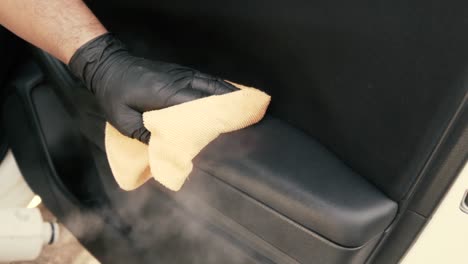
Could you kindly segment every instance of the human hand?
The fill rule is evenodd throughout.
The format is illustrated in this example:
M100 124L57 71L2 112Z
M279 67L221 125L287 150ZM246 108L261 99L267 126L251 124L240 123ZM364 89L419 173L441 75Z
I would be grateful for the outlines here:
M124 135L137 139L147 144L151 133L143 126L142 113L146 111L160 109L208 96L223 94L237 90L234 86L220 79L180 65L150 60L133 56L129 53L123 44L111 34L107 33L90 41L77 50L70 61L69 66L73 74L79 77L96 97L102 106L109 122Z

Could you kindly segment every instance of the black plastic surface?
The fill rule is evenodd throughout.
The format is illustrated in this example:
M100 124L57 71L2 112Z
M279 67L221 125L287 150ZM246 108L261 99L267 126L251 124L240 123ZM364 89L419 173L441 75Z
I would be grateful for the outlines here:
M453 181L459 174L468 159L468 93L464 97L465 103L460 108L459 113L449 130L441 145L440 150L435 154L434 159L420 183L420 189L415 194L408 208L425 217L430 217L445 194L445 191L449 189Z
M8 77L8 73L11 72L11 66L17 50L13 48L15 44L11 35L7 30L0 25L0 43L2 43L0 46L0 59L1 57L0 66L0 164L7 153L8 147L7 141L4 128L1 122L2 116L2 107L5 97L7 91L6 86L6 82Z
M464 205L462 205L466 208L468 208L468 193L465 193L465 199L463 201Z
M365 263L388 264L399 263L403 254L407 251L426 223L427 219L422 216L410 211L406 211L403 215L399 225L395 226L395 229L389 234L385 245L392 245L382 247L378 254L374 255L374 257Z
M68 113L64 109L61 102L50 87L43 88L31 90L31 97L33 98L38 121L44 129L44 138L47 150L52 154L51 159L53 163L57 174L62 176L61 180L65 185L83 204L90 205L94 203L100 203L100 191L102 188L99 183L95 181L98 177L92 156L88 154L90 152L78 129ZM49 107L41 107L45 105Z
M109 241L122 239L122 234L117 230L108 224L92 210L85 209L71 192L66 188L52 163L50 154L47 150L40 125L35 114L35 108L30 99L30 91L42 82L42 76L37 74L37 70L28 68L26 74L23 85L8 96L3 110L9 110L3 112L3 122L10 146L21 171L31 189L37 194L41 196L43 202L54 214L63 223L79 238L81 242L89 248L95 249L94 254L101 257L104 262L110 263L106 257L106 250L116 250L113 263L129 263L121 260L130 259L133 253L130 247L121 247L115 243L109 243Z
M432 154L424 169L419 177L420 181L415 189L400 206L403 212L395 219L394 223L386 233L378 245L378 249L373 254L372 259L378 259L373 263L395 263L404 255L412 241L417 238L419 233L430 218L432 214L443 197L449 189L453 181L459 174L467 160L468 154L468 122L468 106L467 104L468 94L465 94L463 101L464 103L460 105L456 115L452 119L449 125L445 129L444 135L435 151Z
M6 154L8 150L8 146L6 137L3 132L0 132L0 164L1 163L6 155ZM2 127L0 125L0 131L2 130Z
M241 228L228 229L227 233L236 234L241 229L245 229L253 236L274 248L278 252L282 252L300 263L315 263L320 264L343 263L363 263L381 237L377 235L359 247L346 247L339 245L318 233L306 228L265 204L254 199L240 190L213 176L199 169L195 169L190 180L179 193L172 195L177 202L192 210L204 212L203 207L212 207L219 213L213 216L207 215L213 221L219 221L219 215L238 224ZM250 242L248 238L241 241L245 243ZM275 263L289 263L283 261L279 261ZM193 201L201 201L196 203Z

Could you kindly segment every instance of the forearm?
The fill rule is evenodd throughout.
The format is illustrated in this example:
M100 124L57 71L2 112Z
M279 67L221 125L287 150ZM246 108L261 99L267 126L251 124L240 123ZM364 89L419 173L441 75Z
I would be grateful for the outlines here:
M0 0L0 24L7 28L20 37L38 47L48 52L59 59L64 63L68 63L71 57L78 48L88 41L106 32L108 32L95 16L81 0Z

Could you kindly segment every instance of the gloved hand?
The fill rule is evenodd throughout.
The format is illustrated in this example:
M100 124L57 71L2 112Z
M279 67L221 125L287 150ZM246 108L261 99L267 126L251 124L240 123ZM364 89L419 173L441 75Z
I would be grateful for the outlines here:
M131 55L122 43L111 34L107 33L92 40L80 47L71 58L69 66L73 74L80 78L91 92L94 93L104 110L108 121L123 134L148 144L150 133L143 125L142 113L151 110L160 109L207 96L222 94L237 90L234 86L220 79L183 66L136 57Z

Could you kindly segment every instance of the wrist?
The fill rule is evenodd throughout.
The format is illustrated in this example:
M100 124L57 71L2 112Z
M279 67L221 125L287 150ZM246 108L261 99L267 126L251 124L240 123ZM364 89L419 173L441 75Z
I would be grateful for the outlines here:
M64 45L61 60L67 64L69 63L74 53L75 54L78 49L88 42L109 32L104 28L104 26L98 22L94 25L88 25L86 29L82 31L75 37L68 41L67 42L68 45Z
M122 42L115 38L113 34L107 32L88 41L78 48L70 59L68 66L72 73L80 79L92 93L96 93L96 87L94 79L102 79L100 68L108 68L106 67L102 67L112 63L112 59L115 55L123 52L127 52L127 50Z

